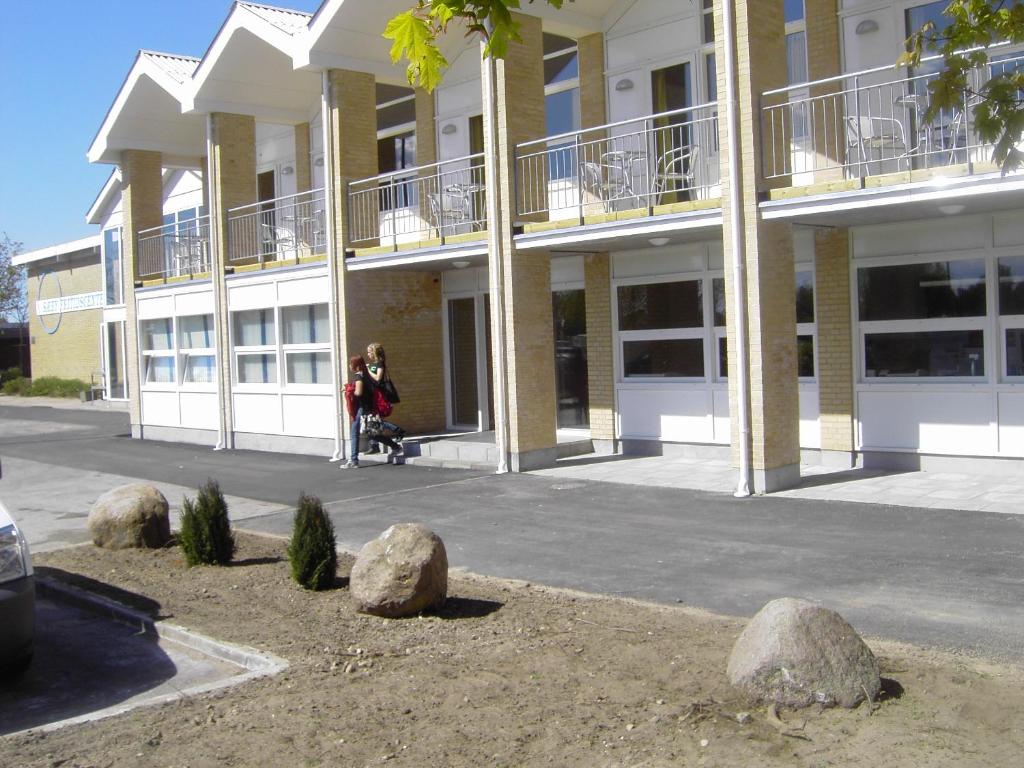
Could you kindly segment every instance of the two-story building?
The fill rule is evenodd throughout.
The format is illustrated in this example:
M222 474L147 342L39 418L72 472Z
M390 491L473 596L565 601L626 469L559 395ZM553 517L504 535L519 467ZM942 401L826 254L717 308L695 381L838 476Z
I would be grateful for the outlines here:
M115 165L110 198L89 213L104 229L104 268L121 275L119 299L103 312L123 340L134 436L342 456L347 428L339 394L348 356L380 341L403 397L395 418L414 434L479 432L475 439L422 441L420 451L517 471L552 463L561 451L696 452L733 458L754 490L783 488L798 480L800 460L899 466L1018 467L1024 454L1024 322L1015 302L1024 273L1021 177L999 174L974 131L970 93L959 108L925 119L933 62L912 71L894 66L908 32L942 11L943 4L893 0L577 0L558 11L538 2L517 13L522 38L502 61L483 60L479 41L454 31L441 43L450 68L434 94L411 90L380 32L408 0L326 0L314 15L236 1L202 60L141 51L89 150L90 161ZM996 55L992 68L1016 67L1016 54Z

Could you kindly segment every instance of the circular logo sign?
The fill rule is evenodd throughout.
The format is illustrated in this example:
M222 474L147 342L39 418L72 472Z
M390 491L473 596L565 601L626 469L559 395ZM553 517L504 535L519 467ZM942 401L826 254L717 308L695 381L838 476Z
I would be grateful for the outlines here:
M60 308L60 300L63 296L58 275L52 271L48 270L41 273L38 279L36 313L43 330L49 335L55 334L60 326L63 314ZM42 308L55 306L57 310L46 310Z

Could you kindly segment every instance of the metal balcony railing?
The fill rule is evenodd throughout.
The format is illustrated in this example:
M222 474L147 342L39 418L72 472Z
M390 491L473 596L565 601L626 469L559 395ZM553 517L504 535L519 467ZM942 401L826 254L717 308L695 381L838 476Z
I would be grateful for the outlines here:
M145 279L176 277L192 277L198 274L207 273L211 271L209 215L197 218L140 231L138 238L139 257L138 262L138 278Z
M794 176L794 183L811 183L818 177L856 177L965 164L972 173L974 163L990 159L991 147L980 141L974 128L973 109L977 103L979 87L993 74L1015 71L1021 67L1024 57L1017 54L992 55L987 71L973 71L955 107L942 110L930 120L925 117L930 101L929 85L939 74L941 62L937 56L924 59L916 71L890 66L866 70L765 92L761 104L764 147L764 171L767 178Z
M351 242L357 246L388 245L395 248L404 243L413 243L426 238L439 237L442 241L454 235L486 230L486 188L482 153L455 159L384 174L351 182L348 189L348 210Z
M535 140L517 145L515 162L517 211L520 216L546 213L551 221L575 216L581 221L588 215L631 209L651 209L664 204L717 197L719 178L717 104L705 104Z
M323 188L233 208L228 211L228 237L229 263L254 260L260 263L293 260L306 256L326 253L325 196Z

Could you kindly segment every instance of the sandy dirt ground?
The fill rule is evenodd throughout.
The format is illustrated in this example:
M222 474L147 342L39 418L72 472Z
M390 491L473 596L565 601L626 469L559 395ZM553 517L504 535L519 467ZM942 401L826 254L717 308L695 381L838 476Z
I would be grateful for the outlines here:
M889 768L956 766L1017 767L1024 756L1024 672L1021 668L867 639L880 660L886 689L879 702L853 710L817 709L778 713L783 722L734 693L725 678L726 659L743 622L675 606L659 606L452 573L447 606L435 614L404 620L385 620L354 613L346 586L351 557L341 558L337 588L319 593L305 592L290 580L284 540L242 535L233 566L186 568L179 549L108 552L87 545L38 556L38 572L100 591L214 638L266 650L289 660L290 668L274 677L49 733L34 733L0 739L0 765L63 768L122 766L489 766L885 766Z

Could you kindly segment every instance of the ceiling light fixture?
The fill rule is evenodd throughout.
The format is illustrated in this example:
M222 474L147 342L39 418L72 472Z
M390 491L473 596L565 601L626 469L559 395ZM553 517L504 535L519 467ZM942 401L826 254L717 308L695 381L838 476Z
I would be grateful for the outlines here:
M457 260L452 262L452 266L458 269L463 269L469 266L471 262L464 260Z
M946 204L938 207L938 210L945 215L955 215L960 213L965 209L965 205L961 204Z
M658 247L664 246L670 242L670 237L655 237L649 239L649 243L653 246Z

